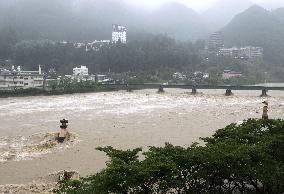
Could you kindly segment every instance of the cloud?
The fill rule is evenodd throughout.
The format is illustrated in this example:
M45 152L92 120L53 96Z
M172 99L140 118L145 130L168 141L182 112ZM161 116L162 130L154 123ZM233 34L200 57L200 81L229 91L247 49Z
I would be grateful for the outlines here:
M133 5L140 6L142 6L147 9L152 10L156 9L162 5L167 3L170 2L178 2L188 6L196 10L197 11L204 11L211 7L211 6L219 0L124 0L127 2ZM252 2L260 5L270 9L281 7L284 7L284 0L249 0ZM226 0L229 1L237 1L235 0Z
M261 6L262 6L269 9L273 9L281 7L284 7L284 0L250 0L253 2L260 5Z
M210 7L213 3L217 1L218 0L124 0L127 2L134 5L139 5L151 10L156 9L162 5L171 2L176 2L181 3L190 7L196 10L204 10Z

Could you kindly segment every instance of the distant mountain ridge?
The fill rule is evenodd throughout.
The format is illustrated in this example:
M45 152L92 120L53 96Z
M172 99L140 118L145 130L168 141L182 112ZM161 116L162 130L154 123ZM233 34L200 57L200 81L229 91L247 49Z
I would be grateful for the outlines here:
M227 0L218 0L214 5L202 14L203 18L208 21L209 24L211 24L211 29L216 30L217 30L223 27L229 23L236 15L242 12L253 5L252 1L246 0L229 1Z
M266 60L279 64L283 63L284 61L284 9L278 9L273 11L269 11L259 6L253 6L248 9L242 13L236 16L228 25L223 28L224 37L226 46L247 46L245 45L259 46L264 48L264 56Z
M109 39L111 36L111 25L114 23L125 25L128 29L130 35L142 31L153 33L161 33L173 36L174 38L186 40L191 39L205 38L209 32L202 19L195 11L181 4L173 3L166 5L153 13L133 10L133 7L129 6L118 0L63 0L51 0L47 1L29 0L22 1L20 0L14 0L6 4L2 2L1 6L4 10L0 13L0 27L7 26L14 28L18 32L20 39L35 39L39 38L56 40L79 41L89 41L97 39ZM1 18L5 18L2 22Z
M176 3L169 3L152 12L147 11L137 7L125 4L123 0L50 0L46 1L32 0L2 0L0 3L0 28L9 28L13 29L17 32L19 40L24 39L39 39L62 40L78 42L86 42L98 39L111 39L111 24L116 23L121 24L126 26L128 30L128 35L130 39L135 39L139 33L158 33L165 34L180 40L189 40L206 39L212 31L217 31L223 28L226 23L229 23L233 16L241 12L252 4L249 0L240 0L236 1L220 0L203 15L199 14L192 9L182 4ZM237 34L233 33L239 31L238 29L232 30L241 16L238 15L230 24L231 27L225 27L224 29L227 34L227 43L230 44L229 33L239 45L243 39L239 40ZM279 23L284 20L283 8L278 9L267 15L267 17L278 18ZM249 14L245 17L250 21L250 17L255 17ZM270 21L275 22L275 18ZM254 28L254 25L249 26Z
M206 38L209 32L209 28L206 25L206 21L201 18L199 14L194 11L194 10L183 5L178 3L170 3L163 6L148 16L147 19L149 23L145 25L149 25L152 32L166 34L173 37L184 40L195 40L201 38Z

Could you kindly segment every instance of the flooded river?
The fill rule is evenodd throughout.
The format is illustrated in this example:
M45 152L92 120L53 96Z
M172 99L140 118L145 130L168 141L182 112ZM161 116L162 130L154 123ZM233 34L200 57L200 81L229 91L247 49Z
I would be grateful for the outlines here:
M183 146L188 146L194 142L199 141L199 137L204 137L212 135L216 129L221 128L233 122L241 122L244 118L261 118L262 101L267 100L269 104L269 118L284 118L284 91L272 91L268 93L271 97L263 98L259 96L262 91L236 91L233 96L225 97L222 90L200 90L198 95L194 96L190 95L188 90L169 89L163 94L157 94L155 90L148 90L136 91L132 93L120 92L77 94L70 95L12 98L0 99L0 184L21 183L26 183L41 179L50 173L62 170L77 170L83 175L95 173L105 167L106 156L94 149L99 146L112 146L123 149L129 149L137 147L160 146L167 142ZM36 150L31 146L45 145L47 135L59 131L59 120L63 118L69 119L69 130L76 135L76 143L59 147L54 146L49 149L40 149L33 152L26 149Z

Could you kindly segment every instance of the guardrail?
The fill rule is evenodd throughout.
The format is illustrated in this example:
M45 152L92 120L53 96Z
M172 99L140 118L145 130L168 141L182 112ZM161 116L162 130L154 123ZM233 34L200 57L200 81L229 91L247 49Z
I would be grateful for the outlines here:
M226 95L228 96L232 95L232 90L260 90L261 92L261 96L267 96L267 92L270 90L275 90L284 91L284 87L280 87L260 86L247 86L241 85L237 86L229 85L218 85L214 86L210 85L189 85L175 84L171 85L155 84L106 84L105 86L109 87L109 88L126 90L128 91L146 89L158 89L158 92L164 92L164 89L169 88L192 89L192 94L196 94L198 89L214 89L214 90L218 89L222 89L226 90Z

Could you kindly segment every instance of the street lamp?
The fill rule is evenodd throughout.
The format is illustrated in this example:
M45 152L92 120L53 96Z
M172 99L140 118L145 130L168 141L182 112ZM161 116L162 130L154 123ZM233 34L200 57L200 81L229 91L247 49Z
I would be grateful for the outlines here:
M267 84L267 72L264 72L264 77L265 79L264 86L268 85Z

